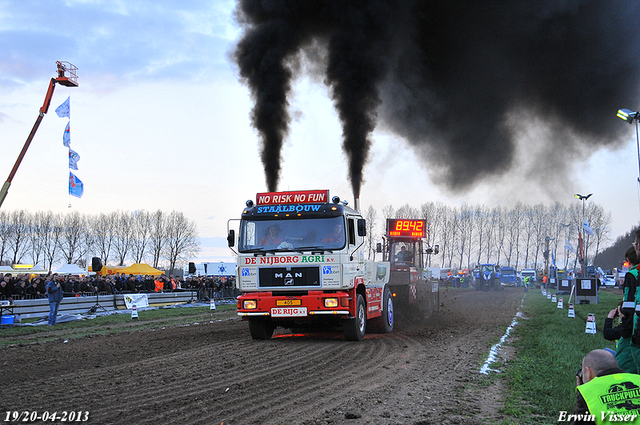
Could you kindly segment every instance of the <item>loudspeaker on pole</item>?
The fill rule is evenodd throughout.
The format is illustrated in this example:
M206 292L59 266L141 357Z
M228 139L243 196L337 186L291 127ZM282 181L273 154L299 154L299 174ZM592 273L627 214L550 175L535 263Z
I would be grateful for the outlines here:
M93 257L92 260L92 271L98 273L96 272L100 272L103 266L100 258L98 257Z

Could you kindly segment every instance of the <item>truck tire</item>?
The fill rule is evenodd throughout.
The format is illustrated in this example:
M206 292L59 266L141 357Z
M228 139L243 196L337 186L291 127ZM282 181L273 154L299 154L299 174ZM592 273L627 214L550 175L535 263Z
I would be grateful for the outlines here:
M364 337L366 329L366 306L362 295L358 294L357 296L356 309L356 317L343 320L343 333L346 340L351 341L361 341Z
M249 329L251 337L256 340L266 340L271 339L274 329L274 325L270 319L262 318L249 318Z
M393 297L391 296L391 292L388 287L385 287L383 294L382 306L383 310L381 316L370 320L371 328L373 332L380 333L388 333L392 331L394 327L395 318L394 305Z

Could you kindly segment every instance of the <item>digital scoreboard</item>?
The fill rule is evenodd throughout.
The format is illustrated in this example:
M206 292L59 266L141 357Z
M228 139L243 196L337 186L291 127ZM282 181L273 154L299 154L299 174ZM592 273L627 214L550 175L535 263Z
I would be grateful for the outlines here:
M421 238L425 237L426 220L406 219L387 219L387 236L393 237Z

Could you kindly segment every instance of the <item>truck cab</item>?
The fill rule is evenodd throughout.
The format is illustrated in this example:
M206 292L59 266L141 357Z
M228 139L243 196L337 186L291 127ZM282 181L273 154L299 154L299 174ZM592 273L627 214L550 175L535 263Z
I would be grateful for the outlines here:
M237 241L237 288L241 293L237 301L238 315L249 323L250 335L255 339L270 339L276 327L291 328L311 324L342 326L346 340L362 340L367 328L388 332L393 329L394 317L393 301L388 286L390 265L365 259L366 223L358 211L336 197L329 203L329 190L309 191L258 193L256 203L248 201L240 219ZM230 229L228 239L231 248L236 244L236 234Z

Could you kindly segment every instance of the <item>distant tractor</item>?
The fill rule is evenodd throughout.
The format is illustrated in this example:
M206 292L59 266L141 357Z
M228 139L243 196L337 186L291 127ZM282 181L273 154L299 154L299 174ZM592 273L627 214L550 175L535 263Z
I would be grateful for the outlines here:
M474 271L474 284L477 291L483 290L484 291L497 290L502 289L500 278L500 270L498 265L494 264L480 264Z

